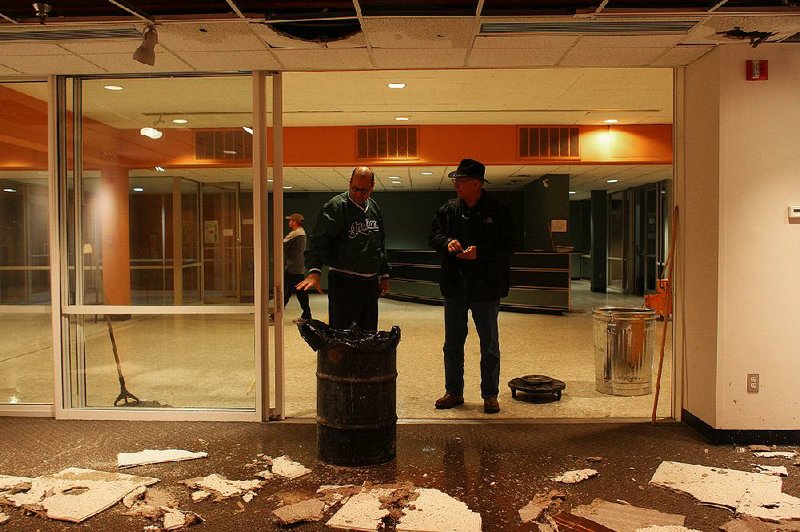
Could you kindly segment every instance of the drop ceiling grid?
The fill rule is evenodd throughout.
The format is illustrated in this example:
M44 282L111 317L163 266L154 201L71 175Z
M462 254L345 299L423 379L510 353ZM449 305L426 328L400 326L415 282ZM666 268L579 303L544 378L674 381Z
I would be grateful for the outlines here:
M474 17L422 18L403 18L399 17L385 18L364 17L363 29L372 47L377 48L408 49L430 49L443 48L447 49L460 48L467 49L474 33L475 21Z
M348 49L273 49L272 52L279 62L288 70L310 71L317 70L352 70L371 69L372 65L366 48Z

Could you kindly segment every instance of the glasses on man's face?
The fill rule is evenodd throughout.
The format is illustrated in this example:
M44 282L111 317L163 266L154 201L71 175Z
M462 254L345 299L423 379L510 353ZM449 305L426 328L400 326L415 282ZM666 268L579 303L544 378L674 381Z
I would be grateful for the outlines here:
M350 189L354 192L361 193L365 194L370 192L372 188L372 187L363 188L357 187L351 183L350 185Z

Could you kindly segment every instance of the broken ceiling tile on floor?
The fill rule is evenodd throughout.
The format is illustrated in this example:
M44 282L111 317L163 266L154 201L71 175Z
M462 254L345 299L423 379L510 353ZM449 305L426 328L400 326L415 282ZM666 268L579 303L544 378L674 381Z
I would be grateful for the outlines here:
M175 530L188 527L194 524L202 522L204 520L197 514L190 511L184 511L176 508L168 507L163 507L160 509L164 512L163 517L163 530Z
M145 450L134 453L118 453L117 458L119 469L134 467L142 465L169 462L173 462L197 459L209 456L204 452L194 452L176 449L168 449L164 450Z
M555 510L566 497L564 493L557 490L551 490L545 494L538 494L525 506L518 511L521 521L525 523L538 520L545 510Z
M758 464L750 464L755 467L757 471L756 472L768 475L779 476L788 476L788 472L785 466L773 466Z
M795 458L796 453L787 451L756 451L752 453L757 457L766 458L774 458L779 457L791 459Z
M724 532L772 532L776 529L775 525L771 523L767 523L755 518L747 516L741 516L737 518L720 525L719 529ZM780 530L785 532L792 531L800 531L800 522L791 522L783 521L779 523Z
M400 518L396 526L397 532L482 532L482 520L480 514L469 509L466 504L436 489L418 488L415 491L418 495L411 505L404 508L404 513Z
M272 474L290 479L294 479L309 473L312 471L301 464L293 461L288 456L284 455L272 460Z
M568 484L572 484L577 483L592 477L598 475L598 471L591 469L582 469L580 470L576 470L568 471L558 476L550 478L551 480Z
M27 492L4 496L8 501L15 505L38 510L43 510L48 518L79 523L119 502L128 494L140 487L155 484L160 479L76 468L69 468L55 474L37 477L32 479L30 488Z
M312 498L289 505L282 506L271 512L278 520L281 525L289 525L301 522L314 521L319 521L322 517L325 508L325 504L322 500Z
M735 510L746 495L751 494L754 500L769 500L781 494L782 482L780 478L761 474L720 468L716 468L678 462L664 461L659 466L651 479L650 484L663 487L690 494L703 503Z
M665 525L653 525L645 528L639 528L634 532L703 532L696 529L691 529L683 526Z
M127 508L131 508L134 504L136 500L142 498L147 489L146 486L141 486L126 495L122 500L123 505Z
M737 514L747 515L768 521L777 522L783 520L796 520L800 519L800 499L784 493L766 498L759 498L757 494L749 494L745 495L736 510Z
M200 477L184 480L182 483L192 488L203 490L218 494L218 497L222 499L242 495L251 490L260 488L260 480L244 480L242 481L230 480L221 475L215 473L204 477Z
M767 452L772 450L775 448L765 445L755 444L753 445L749 445L747 448L748 450L753 451Z
M685 519L683 515L663 513L656 510L615 503L596 498L591 504L578 506L571 510L572 514L587 519L618 532L634 532L639 529L654 525L667 526L683 526Z
M25 490L30 489L30 486L32 479L28 477L21 477L0 475L0 492Z
M0 525L4 525L5 524L10 520L10 516L2 512L0 512Z
M366 489L351 497L333 516L326 524L332 528L365 531L376 531L380 527L383 518L389 514L389 509L381 508L381 502L380 498L390 495L393 490L381 488Z

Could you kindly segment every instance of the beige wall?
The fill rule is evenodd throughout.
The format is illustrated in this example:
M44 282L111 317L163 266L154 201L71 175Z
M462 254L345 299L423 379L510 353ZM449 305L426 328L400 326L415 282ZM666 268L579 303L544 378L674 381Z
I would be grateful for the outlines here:
M687 369L686 409L718 429L780 430L800 428L800 251L800 225L788 224L786 207L800 202L800 45L763 45L755 50L745 45L724 46L686 70L686 113L685 246L685 337ZM746 59L768 59L770 80L759 82L744 81ZM761 391L757 394L746 393L747 373L760 373Z

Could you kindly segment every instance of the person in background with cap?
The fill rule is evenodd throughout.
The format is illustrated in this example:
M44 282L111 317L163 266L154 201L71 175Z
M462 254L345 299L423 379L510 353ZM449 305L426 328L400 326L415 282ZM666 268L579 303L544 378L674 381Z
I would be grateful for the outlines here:
M348 191L333 197L323 207L317 218L315 227L309 238L309 248L304 252L309 274L295 287L299 290L315 289L321 293L320 281L322 266L327 264L329 268L328 281L329 326L339 329L348 329L354 323L364 330L376 331L378 323L378 299L389 292L389 265L385 247L384 224L379 206L370 196L374 188L374 173L369 167L357 167L352 171Z
M468 331L468 311L471 311L480 342L481 395L484 401L484 412L490 414L500 412L498 399L500 364L498 317L501 298L508 295L510 275L510 257L515 249L515 230L510 210L483 189L485 166L474 159L463 159L450 175L458 196L446 202L434 216L429 237L430 246L442 255L439 286L444 299L445 340L443 348L445 376L445 395L434 402L437 409L448 409L464 404L464 346Z
M302 310L300 320L310 320L312 316L309 301L309 295L305 290L296 290L296 285L303 280L305 272L304 254L306 246L306 234L303 226L304 216L298 213L294 213L286 217L290 231L283 240L285 269L284 274L284 308L293 294L295 294Z

